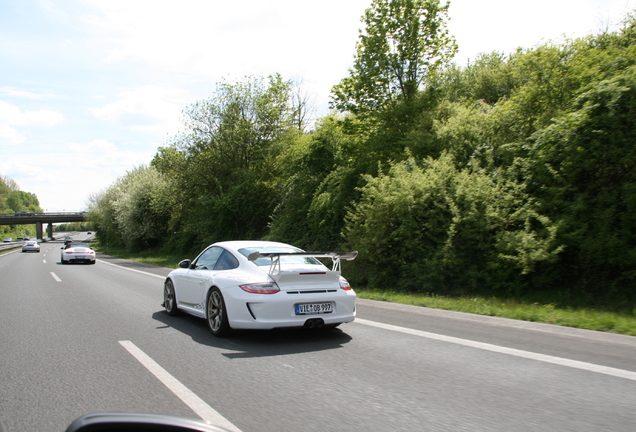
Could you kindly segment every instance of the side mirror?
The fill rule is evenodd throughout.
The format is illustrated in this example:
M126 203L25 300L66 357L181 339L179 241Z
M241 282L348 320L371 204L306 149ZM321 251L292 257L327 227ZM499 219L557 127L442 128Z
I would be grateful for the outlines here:
M181 268L186 269L190 268L191 264L191 260L190 259L187 259L180 261L178 265L180 269Z

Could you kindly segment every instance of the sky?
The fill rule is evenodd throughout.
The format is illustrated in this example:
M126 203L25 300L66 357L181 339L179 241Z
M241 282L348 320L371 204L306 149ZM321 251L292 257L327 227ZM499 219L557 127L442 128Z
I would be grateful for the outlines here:
M218 82L237 82L248 76L267 76L277 73L301 85L314 102L316 116L327 115L330 91L352 67L362 16L372 0L240 0L0 0L0 175L14 180L23 191L35 193L45 212L86 210L91 196L96 196L135 167L149 164L159 147L168 144L181 130L182 111L195 102L213 97ZM517 47L531 48L550 41L556 42L618 28L626 15L635 9L636 0L536 0L530 3L507 0L451 0L449 29L460 47L454 62L463 65L481 53L512 53Z

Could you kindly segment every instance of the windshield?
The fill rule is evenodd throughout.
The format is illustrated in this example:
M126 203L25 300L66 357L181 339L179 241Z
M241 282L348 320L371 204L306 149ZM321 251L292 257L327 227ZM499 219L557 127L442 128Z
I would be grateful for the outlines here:
M239 249L240 253L247 257L253 252L268 253L302 253L303 251L299 249L288 247L290 248L280 247L275 248L249 248ZM298 264L321 265L321 263L316 259L312 257L294 256L281 256L280 261L281 265L290 264ZM272 263L270 258L259 258L253 262L260 266L268 266Z

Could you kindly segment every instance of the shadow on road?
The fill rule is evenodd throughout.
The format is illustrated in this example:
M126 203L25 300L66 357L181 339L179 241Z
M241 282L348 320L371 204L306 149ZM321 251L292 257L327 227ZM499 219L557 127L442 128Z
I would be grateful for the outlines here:
M335 349L340 348L353 339L340 328L307 329L303 328L285 329L277 329L269 331L257 330L236 330L224 338L215 337L209 331L204 320L187 314L183 314L173 317L161 310L152 315L153 319L192 337L195 342L209 346L233 351L221 354L231 359L277 356Z

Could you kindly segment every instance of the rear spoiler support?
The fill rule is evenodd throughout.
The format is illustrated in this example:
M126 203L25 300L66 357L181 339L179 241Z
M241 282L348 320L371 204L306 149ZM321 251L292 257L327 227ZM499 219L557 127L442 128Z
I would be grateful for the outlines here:
M280 257L283 256L309 257L320 258L332 258L332 271L340 271L341 267L340 263L341 259L350 261L355 259L358 253L357 251L351 252L304 252L262 253L257 251L248 255L248 261L255 261L260 258L270 258L271 260L269 275L271 275L280 273Z

